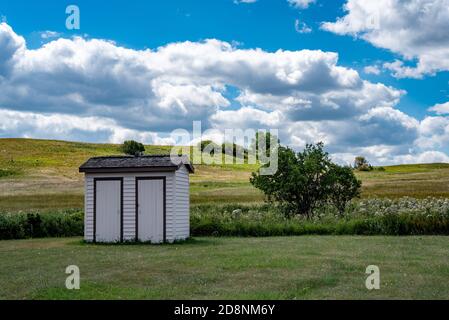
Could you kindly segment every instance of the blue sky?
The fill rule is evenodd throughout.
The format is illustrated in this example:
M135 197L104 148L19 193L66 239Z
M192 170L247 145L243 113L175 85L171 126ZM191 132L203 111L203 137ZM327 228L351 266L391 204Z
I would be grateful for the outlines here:
M355 40L351 37L342 37L319 29L320 22L333 20L343 14L343 5L346 1L321 1L305 10L300 10L281 0L260 0L255 3L241 3L237 5L231 0L202 1L198 0L148 1L139 0L115 1L75 1L82 13L82 23L81 34L86 34L90 37L114 40L120 45L136 49L155 48L171 42L186 41L197 41L210 38L215 38L230 42L238 42L242 48L261 48L271 52L280 49L290 50L311 49L338 52L340 64L354 68L362 72L364 66L378 61L393 60L397 55L384 49L377 48L366 42ZM74 2L45 0L37 2L19 1L4 1L0 7L0 15L5 16L14 29L28 40L30 47L39 47L43 41L36 32L48 30L56 31L68 37L81 33L65 29L65 8ZM379 81L407 91L408 95L403 98L398 107L416 117L423 118L428 107L447 101L449 96L449 72L442 72L434 76L430 76L423 80L409 79L396 79L388 75L365 75L366 80ZM296 19L305 22L314 30L310 33L300 34L294 29Z
M258 98L238 99L242 92L277 95L277 90L264 83L261 91L237 80L220 80L217 85L223 85L227 89L217 89L228 102L217 101L214 92L210 93L218 113L197 111L190 120L203 120L218 128L230 121L218 121L224 110L242 113L226 115L240 117L249 108L256 109L258 115L272 119L279 113L287 114L290 129L283 133L288 144L299 147L316 133L318 137L346 147L331 146L331 151L344 161L360 151L380 163L391 163L418 160L425 152L442 153L437 159L445 160L448 152L446 131L447 112L429 112L430 107L449 102L449 68L438 57L439 51L429 58L416 39L408 39L423 29L430 36L446 25L437 18L435 24L423 13L423 26L413 22L413 12L397 18L408 32L395 40L400 44L381 40L395 34L394 23L390 23L378 13L375 17L381 20L379 32L353 27L368 9L355 7L344 9L344 5L358 0L324 1L305 1L306 5L301 6L287 0L260 0L249 3L237 3L233 0L197 1L192 0L172 1L44 1L35 2L16 0L1 2L0 16L16 35L24 38L26 49L31 52L63 37L72 42L73 36L80 36L86 41L97 39L114 41L114 46L127 48L140 53L147 49L156 52L158 47L180 42L204 43L204 39L215 39L232 45L235 49L248 50L259 48L265 53L273 53L279 50L297 52L303 49L338 53L338 61L335 67L359 72L357 77L374 85L379 83L403 94L394 102L395 93L379 103L402 113L396 115L400 124L389 122L382 128L389 111L367 111L377 107L373 101L365 110L367 115L344 113L335 116L335 121L341 121L343 117L381 118L373 127L379 130L402 130L400 134L389 132L384 141L378 136L361 138L342 131L341 137L334 137L312 121L330 120L317 111L312 115L291 105L286 109L276 109L276 103ZM106 106L115 105L120 101L102 102L102 107L92 107L93 101L84 100L83 111L49 108L36 102L16 104L8 97L0 101L0 108L10 111L34 113L37 117L58 115L100 117L106 121L110 119L124 129L137 131L141 136L157 142L156 136L165 138L174 125L157 127L149 120L150 131L130 124L135 120L122 121L117 110L108 113ZM74 31L65 28L65 8L70 4L78 5L81 13L81 29ZM28 133L22 134L20 128L0 130L0 136L16 135L54 138L55 132L38 132L28 123ZM74 128L71 133L62 137L91 141L98 137L108 140L114 140L106 133L91 135L82 128ZM433 12L447 13L447 1L413 0L417 15L425 4L444 5L443 9L432 6ZM314 84L317 96L304 95L299 84L293 93L298 99L306 96L312 100L312 110L316 99L321 100L327 88ZM409 136L416 135L408 144L401 145L400 141L390 141L389 135L401 135L414 125L418 126ZM293 139L291 133L302 120L312 133ZM419 127L427 117L436 117L440 124L439 128ZM357 99L357 94L333 102L343 109ZM399 14L404 1L397 0L383 10ZM449 36L435 39L446 48ZM337 19L346 16L349 23L337 25ZM404 65L393 67L384 65L399 60ZM185 108L189 109L189 102L177 97L177 103L186 104ZM423 71L416 67L420 61L425 61ZM416 69L405 76L406 66ZM78 88L72 92L81 96L85 94ZM328 28L321 25L326 22L333 23ZM372 72L366 72L366 67L374 67ZM299 27L305 27L307 32L300 32ZM188 127L179 121L179 127ZM42 75L42 70L32 76ZM146 104L151 109L153 101ZM385 157L385 152L395 153ZM46 31L51 37L42 36ZM163 108L154 113L163 113ZM355 141L349 144L346 138ZM430 40L430 48L435 44ZM182 85L188 85L184 79Z

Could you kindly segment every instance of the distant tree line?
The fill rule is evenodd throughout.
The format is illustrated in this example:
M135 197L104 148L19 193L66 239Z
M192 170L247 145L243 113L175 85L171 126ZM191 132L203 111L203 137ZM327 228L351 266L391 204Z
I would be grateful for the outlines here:
M361 156L357 156L354 161L354 163L353 168L358 171L371 171L375 170L380 171L385 171L385 168L383 167L373 167L368 161L365 157Z
M252 153L257 160L259 156L259 151L264 152L267 157L269 156L272 148L276 141L279 142L279 140L276 136L272 136L270 132L265 132L261 131L256 133L255 137L252 140L249 148L233 143L226 142L221 144L217 144L211 140L202 140L197 144L197 148L202 152L209 154L214 157L216 150L220 150L222 154L231 156L239 158L248 159L249 154Z

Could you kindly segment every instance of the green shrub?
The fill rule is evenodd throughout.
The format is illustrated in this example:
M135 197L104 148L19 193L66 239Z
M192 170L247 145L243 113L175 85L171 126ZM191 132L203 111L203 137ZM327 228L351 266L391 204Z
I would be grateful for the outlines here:
M364 156L359 156L355 158L354 163L354 169L355 169L359 171L371 171L374 169Z
M237 144L233 143L223 143L221 146L223 154L241 159L248 159L248 150L241 146Z
M277 154L277 169L275 173L268 175L261 171L271 167L270 163L265 164L251 175L250 181L253 186L261 190L265 195L268 202L275 204L284 209L284 213L288 216L295 215L303 215L311 219L315 210L324 204L329 203L333 204L339 211L343 215L349 202L360 194L362 182L358 180L350 167L343 167L333 163L329 155L324 149L324 143L307 144L304 150L298 153L287 147L279 146Z
M353 202L347 207L344 215L340 215L335 206L328 205L317 208L311 219L301 216L286 217L281 210L268 204L243 206L235 204L223 205L215 205L211 204L192 206L190 222L192 236L230 236L253 237L306 235L449 235L449 199L441 199L433 198L423 199L403 198L398 200L380 199L369 199ZM75 210L53 212L0 213L0 240L49 237L83 236L83 212Z
M82 236L84 227L83 222L83 214L81 211L71 210L63 212L48 212L42 213L36 212L22 213L24 212L14 213L0 213L0 240L13 239L38 238L49 237L59 237Z
M131 155L137 156L141 154L145 151L145 148L143 144L135 141L133 140L127 140L129 141L124 141L123 145L121 146L122 152L126 154Z
M300 216L286 217L281 210L269 205L256 205L250 206L228 205L223 206L213 205L199 205L191 208L191 235L196 236L281 236L313 234L318 235L449 235L449 199L438 199L432 198L421 200L409 198L403 198L398 200L378 199L371 199L354 202L346 209L345 213L342 217L334 206L322 206L315 211L312 220Z
M6 169L0 169L0 178L14 176L19 174L20 173L16 170Z
M208 154L212 156L215 155L215 151L219 149L221 153L221 147L217 144L215 143L211 140L202 140L197 144L197 148L202 152L208 153Z

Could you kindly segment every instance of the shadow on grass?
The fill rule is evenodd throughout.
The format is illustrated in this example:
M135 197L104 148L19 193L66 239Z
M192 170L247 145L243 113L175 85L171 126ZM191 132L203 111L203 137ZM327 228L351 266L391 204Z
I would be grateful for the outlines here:
M163 243L156 243L137 241L130 241L111 243L103 243L97 242L95 243L82 240L70 242L67 244L73 245L77 245L90 246L95 247L93 246L105 247L136 246L144 246L163 247L182 246L186 245L203 246L217 245L220 242L218 238L195 238L191 237L185 240L177 240L171 243L167 242Z

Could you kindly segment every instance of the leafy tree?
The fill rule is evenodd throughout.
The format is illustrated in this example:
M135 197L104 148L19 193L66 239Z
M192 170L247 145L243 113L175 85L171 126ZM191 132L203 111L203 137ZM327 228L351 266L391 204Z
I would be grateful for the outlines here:
M243 147L235 143L222 143L220 146L211 140L203 140L197 144L197 148L203 152L214 156L219 149L221 153L230 156L246 159L248 155L248 151Z
M242 158L246 159L248 155L248 151L242 146L239 145L235 143L223 143L222 146L222 150L223 154L224 154L238 158Z
M214 155L215 153L215 149L219 146L211 140L203 140L198 143L198 148L199 148L201 152L205 152L211 154L209 155Z
M259 156L258 151L259 153L259 148L261 143L265 142L265 148L266 156L269 157L272 149L272 147L276 142L279 143L279 140L277 136L273 135L272 136L270 132L258 131L257 130L255 137L252 141L250 148L255 154L257 160Z
M133 140L124 141L124 142L122 146L122 152L126 154L131 155L137 156L141 154L145 151L145 148L143 144L135 141Z
M268 201L276 203L282 207L286 213L302 214L309 218L311 217L315 208L328 202L334 204L339 210L346 207L348 201L358 194L357 192L360 188L360 182L356 180L354 175L350 168L344 168L332 163L327 152L325 152L323 143L316 144L308 144L302 152L296 153L291 148L280 146L278 149L278 171L272 175L261 175L260 170L253 173L250 182L257 188L263 191L266 196ZM269 163L263 166L268 167Z
M322 185L324 180L324 176L329 170L331 163L328 154L323 151L323 143L315 145L307 145L304 151L297 154L291 149L287 147L279 147L278 152L278 169L276 173L272 175L260 175L260 171L253 173L250 182L257 188L263 191L267 197L268 201L276 202L288 212L293 212L297 214L303 214L310 218L314 208L325 199L325 189ZM268 164L263 165L268 167Z
M369 171L373 170L373 168L369 163L366 158L362 156L359 156L355 158L354 163L354 167L356 170L363 171Z
M330 170L327 175L327 179L326 184L328 189L327 193L329 202L335 206L341 215L343 215L346 209L348 204L352 199L360 196L362 182L355 177L353 170L347 166L341 166L333 164Z

